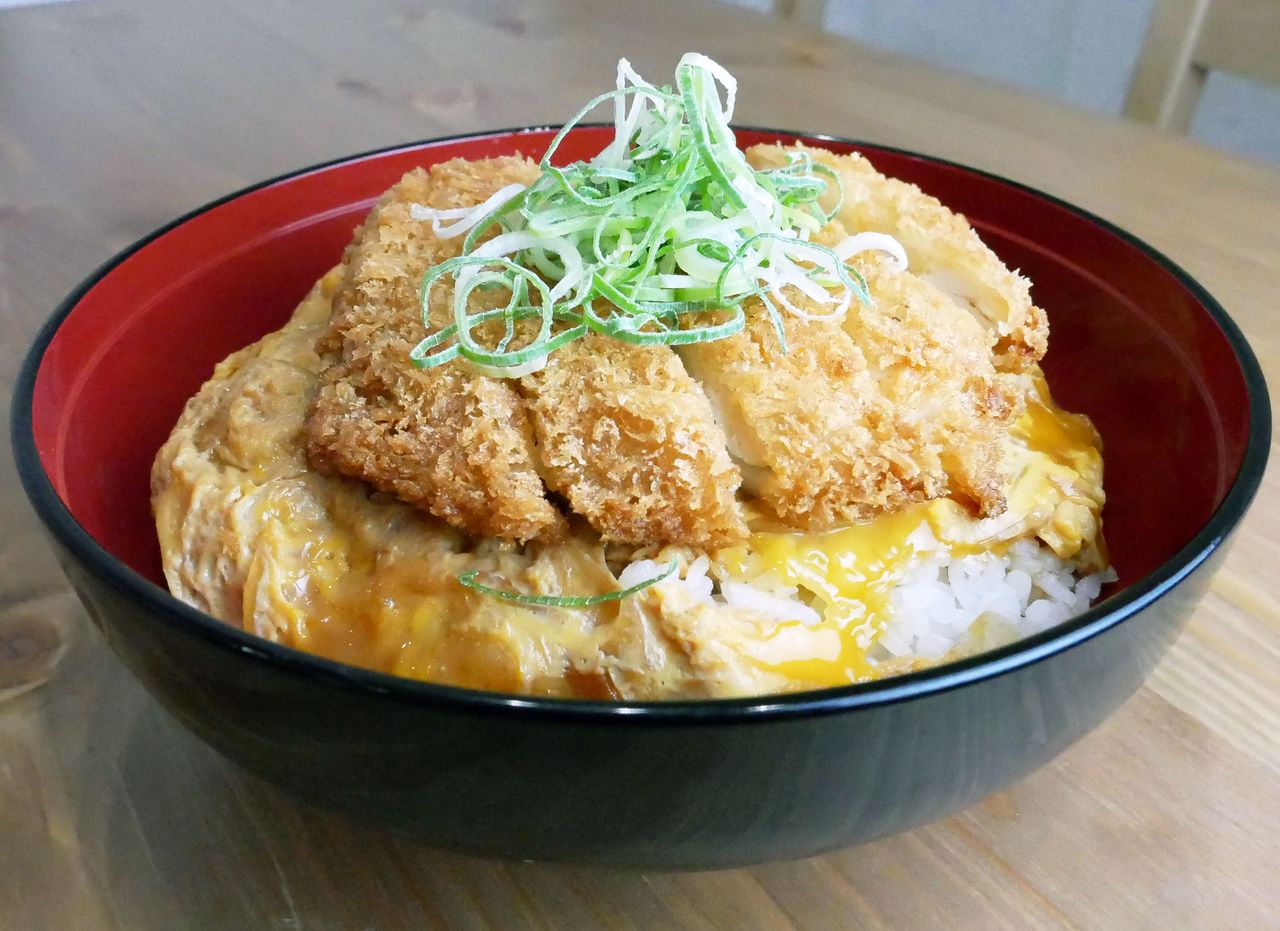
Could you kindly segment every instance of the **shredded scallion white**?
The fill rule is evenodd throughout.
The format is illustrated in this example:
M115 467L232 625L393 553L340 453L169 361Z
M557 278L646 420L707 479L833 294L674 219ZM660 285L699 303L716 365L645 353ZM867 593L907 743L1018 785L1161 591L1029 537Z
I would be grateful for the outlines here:
M804 319L839 318L854 299L870 302L863 279L844 263L859 252L878 249L905 268L907 256L893 237L869 231L848 236L832 249L810 240L832 218L818 203L834 173L799 151L781 168L757 171L748 164L730 127L737 82L724 68L702 54L687 53L676 67L674 88L649 84L623 58L618 65L616 89L592 99L555 136L541 160L541 176L530 186L508 185L474 208L440 210L413 204L411 216L429 222L439 238L466 234L461 255L428 269L421 286L422 319L432 333L410 352L414 365L428 368L460 357L484 373L515 378L541 368L550 353L593 330L635 344L685 344L725 338L743 329L745 300L758 297L785 348L779 308ZM615 138L591 160L558 167L552 161L565 135L599 105L612 102ZM453 323L434 330L428 316L429 298L437 281L453 276ZM478 312L469 299L478 288L510 295L503 306ZM495 343L478 331L493 322L502 324L505 335ZM798 308L789 291L824 309L819 314ZM710 309L728 312L694 322L689 315ZM496 225L498 234L480 242Z

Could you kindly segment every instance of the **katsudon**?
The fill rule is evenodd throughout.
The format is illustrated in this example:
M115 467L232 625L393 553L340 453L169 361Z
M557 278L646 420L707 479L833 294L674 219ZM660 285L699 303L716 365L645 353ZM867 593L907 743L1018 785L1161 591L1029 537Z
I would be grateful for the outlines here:
M558 165L555 141L539 161L519 156L442 162L410 171L377 201L336 266L315 285L286 325L224 361L188 405L153 465L152 496L167 583L179 599L269 639L349 663L434 682L516 693L614 699L712 698L818 688L877 679L990 648L1045 629L1087 608L1110 577L1102 534L1102 443L1086 417L1057 407L1039 365L1048 348L1048 321L1024 278L1001 261L963 217L911 184L882 175L865 157L798 145L737 148L730 125L737 85L717 63L693 53L681 59L673 86L652 86L621 61L616 89L590 102L565 131L598 105L613 105L615 139L590 161Z

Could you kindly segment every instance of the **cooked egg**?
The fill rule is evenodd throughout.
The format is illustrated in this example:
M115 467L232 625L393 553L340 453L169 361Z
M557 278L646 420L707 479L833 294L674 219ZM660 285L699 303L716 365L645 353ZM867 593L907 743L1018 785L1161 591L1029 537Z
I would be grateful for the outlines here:
M1061 556L1087 568L1106 565L1098 547L1102 497L1100 440L1087 419L1058 409L1038 372L1027 373L1027 406L1007 441L1008 510L982 520L953 500L939 499L826 533L789 532L757 513L747 543L709 553L709 577L695 586L662 583L623 602L576 609L512 605L461 587L457 575L472 567L535 594L610 591L617 584L598 541L590 533L523 550L491 542L472 547L458 534L358 482L316 474L307 467L301 439L308 385L316 377L315 331L327 316L333 281L325 279L284 329L224 363L214 379L220 390L198 398L188 413L193 425L166 446L155 502L168 579L180 597L270 639L348 663L414 678L496 690L605 697L735 694L827 686L875 678L904 667L875 656L893 586L917 555L915 532L926 526L937 545L954 554L997 550L1013 541L1037 537ZM692 562L698 554L669 547L655 558ZM734 583L749 583L731 605L712 590L719 583L731 597Z
M913 667L919 660L897 661L879 650L894 586L916 561L920 539L953 555L997 552L1016 541L1036 538L1086 572L1104 567L1099 518L1103 501L1100 439L1087 419L1058 409L1038 368L1022 373L1027 406L1005 442L1008 509L985 520L946 497L920 503L869 521L822 533L791 532L757 511L747 542L708 553L706 579L666 581L625 600L581 609L515 605L461 587L457 576L471 569L535 595L616 590L616 577L595 534L579 531L563 541L519 548L494 541L468 544L462 535L362 483L316 473L307 462L303 437L308 401L321 367L314 345L328 317L337 277L331 273L318 284L287 326L224 362L157 458L153 499L167 577L175 595L267 638L343 662L413 678L500 691L607 698L694 697L775 692L865 681ZM653 557L678 559L687 574L700 553L669 546Z

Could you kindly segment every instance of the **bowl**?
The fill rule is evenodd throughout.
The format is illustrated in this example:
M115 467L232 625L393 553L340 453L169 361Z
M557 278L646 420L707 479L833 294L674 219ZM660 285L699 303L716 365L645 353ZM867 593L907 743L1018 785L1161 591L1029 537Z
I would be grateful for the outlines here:
M435 140L354 156L261 183L200 208L125 250L91 275L57 309L27 356L13 400L13 442L23 485L47 528L61 565L112 649L171 713L224 755L300 796L443 847L490 855L665 868L721 867L803 856L900 831L957 810L1029 773L1096 726L1137 688L1189 615L1260 483L1270 441L1269 398L1257 361L1224 309L1179 267L1131 235L1049 195L961 165L883 146L763 129L740 129L740 144L799 141L867 154L882 171L916 183L968 217L996 253L1029 276L1054 331L1045 369L1061 404L1090 415L1104 438L1109 499L1104 519L1118 580L1086 614L1010 647L899 678L828 690L747 699L642 703L539 699L444 687L350 667L260 639L178 602L165 590L147 489L150 463L187 401L221 358L282 324L316 278L334 264L372 201L410 168L452 158L542 152L553 130L530 128ZM592 125L571 132L560 153L584 158L601 148L612 130Z

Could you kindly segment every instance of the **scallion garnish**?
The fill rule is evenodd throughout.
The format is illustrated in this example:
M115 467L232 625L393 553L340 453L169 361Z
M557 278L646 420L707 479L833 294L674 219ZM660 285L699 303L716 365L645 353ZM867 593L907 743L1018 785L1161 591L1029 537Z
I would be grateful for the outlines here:
M746 325L742 303L759 297L785 349L779 308L804 319L835 319L845 314L853 297L869 303L865 282L844 263L855 253L873 249L887 252L905 268L905 253L892 237L875 233L853 234L831 249L810 240L835 214L818 205L832 171L797 151L783 167L758 172L748 164L730 128L737 83L725 69L704 55L689 52L677 65L674 88L646 83L625 60L619 61L616 89L593 99L558 132L540 162L541 176L530 186L509 185L472 209L437 210L414 204L412 217L431 222L438 237L466 234L461 255L431 268L423 278L420 295L424 323L432 330L428 315L431 290L445 275L454 278L453 323L434 331L411 352L412 363L425 369L461 357L484 373L514 378L541 368L550 353L592 330L636 344L686 344L726 338ZM595 107L613 101L615 137L594 159L561 167L551 163L565 135ZM468 299L476 289L500 289L510 295L504 307L473 311ZM798 292L825 310L815 314L798 308L786 291ZM730 312L694 323L690 315L710 309ZM479 328L501 323L503 336L494 343L492 326L482 334ZM498 233L482 243L479 239L496 225ZM530 321L517 336L516 323Z
M517 604L571 608L584 608L624 599L664 580L671 576L677 569L677 562L673 559L661 574L621 590L592 596L567 596L533 595L491 587L477 581L478 570L471 570L458 575L458 581L464 586L486 595Z

